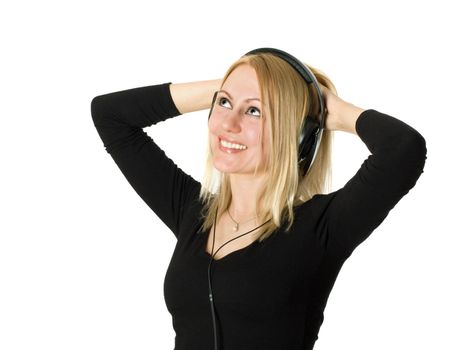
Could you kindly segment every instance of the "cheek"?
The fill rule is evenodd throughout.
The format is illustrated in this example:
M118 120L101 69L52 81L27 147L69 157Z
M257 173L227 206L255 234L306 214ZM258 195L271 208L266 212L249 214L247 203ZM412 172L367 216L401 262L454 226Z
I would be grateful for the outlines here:
M208 129L210 134L212 134L217 135L218 125L217 118L213 118L213 115L208 121Z
M209 146L212 152L213 152L213 149L217 147L217 144L219 140L218 133L218 128L216 127L216 123L212 123L214 122L210 120L208 124L208 132Z
M256 123L249 123L246 128L247 132L246 135L246 139L253 147L256 146L260 146L262 140L262 143L264 143L264 137L263 132L260 125ZM260 138L262 138L261 142L260 139Z
M264 131L262 143L262 150L265 157L267 158L270 150L269 148L270 145L269 134L266 128Z
M213 127L212 123L209 123L208 126L208 134L209 142L212 143L215 139L217 136L214 126Z

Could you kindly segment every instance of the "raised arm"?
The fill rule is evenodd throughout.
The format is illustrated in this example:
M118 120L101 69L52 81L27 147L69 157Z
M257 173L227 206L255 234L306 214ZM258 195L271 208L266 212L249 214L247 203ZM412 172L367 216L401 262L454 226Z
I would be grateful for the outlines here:
M177 238L184 210L197 195L202 185L179 168L142 129L182 113L180 111L186 112L210 107L214 88L219 89L209 81L195 83L175 84L167 83L130 89L97 96L91 101L91 112L94 123L106 149L131 185L142 199L171 230ZM170 89L175 92L173 97Z
M216 80L212 80L193 82L175 84L171 84L170 87L171 95L174 101L174 102L181 114L187 113L210 108L213 95L215 91L219 90L222 80L221 78Z
M338 107L330 105L332 117L328 128L355 133L360 137L372 154L365 160L356 174L347 182L343 188L324 197L327 201L324 208L324 219L327 235L328 248L337 253L348 255L362 242L366 239L377 226L383 221L390 211L415 185L418 179L423 172L427 152L425 140L421 134L413 128L400 120L372 109L365 110L343 101Z

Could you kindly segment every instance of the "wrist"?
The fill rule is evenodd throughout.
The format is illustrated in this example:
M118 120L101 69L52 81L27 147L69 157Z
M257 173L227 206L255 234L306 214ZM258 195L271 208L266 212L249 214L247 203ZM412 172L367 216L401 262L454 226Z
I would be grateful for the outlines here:
M334 127L334 130L337 130L352 133L357 135L356 128L356 121L360 115L365 109L359 107L347 102L343 101L340 105L336 112Z

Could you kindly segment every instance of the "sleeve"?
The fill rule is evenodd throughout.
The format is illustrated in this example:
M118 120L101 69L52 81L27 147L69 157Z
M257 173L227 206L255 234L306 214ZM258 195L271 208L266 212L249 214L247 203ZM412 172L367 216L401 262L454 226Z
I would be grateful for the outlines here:
M369 109L361 113L356 122L356 132L372 154L365 160L356 174L340 189L333 193L325 211L328 248L334 251L343 253L347 256L372 233L375 228L379 226L398 202L414 187L424 168L427 152L425 140L422 135L410 126L391 116Z
M173 101L169 87L170 83L156 85L141 87L107 94L94 97L91 103L91 112L94 124L101 138L106 149L130 184L141 198L170 229L178 239L180 226L185 210L196 196L202 185L183 171L174 163L143 129L166 119L180 115Z

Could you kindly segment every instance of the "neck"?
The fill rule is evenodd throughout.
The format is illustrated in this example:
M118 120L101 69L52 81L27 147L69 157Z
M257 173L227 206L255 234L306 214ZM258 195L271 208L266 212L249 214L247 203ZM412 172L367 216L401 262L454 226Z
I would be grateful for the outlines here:
M231 203L228 209L232 216L236 221L247 220L259 214L259 207L256 200L265 182L264 176L253 177L252 175L242 174L230 174L230 182L232 197Z

